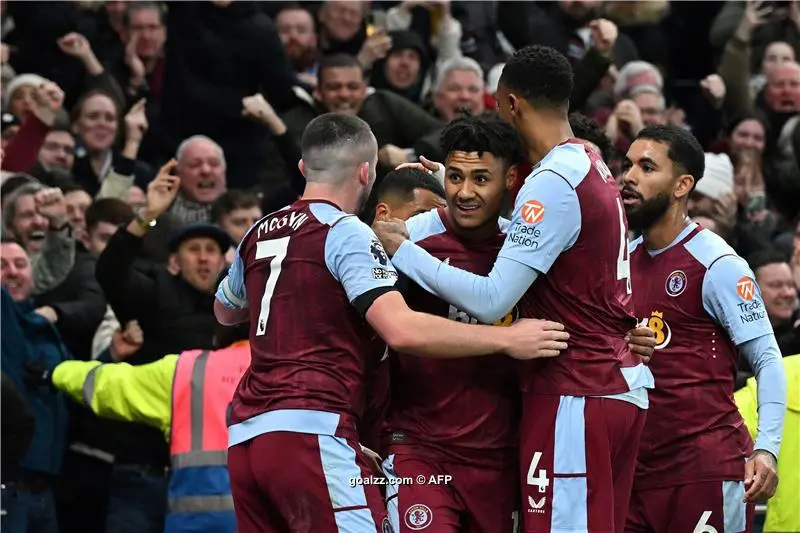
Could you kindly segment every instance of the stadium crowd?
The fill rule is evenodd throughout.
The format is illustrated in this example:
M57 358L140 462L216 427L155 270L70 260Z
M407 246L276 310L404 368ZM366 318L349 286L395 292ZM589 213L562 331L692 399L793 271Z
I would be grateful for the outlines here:
M561 0L556 2L451 1L447 0L284 2L211 1L165 2L109 0L60 2L0 1L2 82L2 271L2 528L10 533L135 533L236 531L227 470L226 410L240 377L250 363L247 327L225 328L215 318L215 294L222 278L237 261L237 248L257 221L302 196L309 168L298 169L304 132L315 118L331 113L360 117L377 139L376 182L359 215L363 221L403 219L446 205L442 164L466 132L453 126L462 117L493 117L503 64L527 45L548 45L567 57L575 78L568 109L572 131L602 157L621 188L638 135L656 125L673 125L692 133L704 150L704 171L687 202L691 220L721 237L750 265L787 371L787 411L778 465L779 491L759 513L754 531L800 533L800 369L800 320L800 0L703 2ZM742 356L735 374L736 402L754 438L757 416L754 370ZM493 155L515 161L503 207L505 217L532 166L513 136ZM381 427L360 441L385 459ZM187 517L212 513L226 516L227 529ZM393 274L379 244L373 276ZM208 468L209 490L199 490L191 467ZM639 317L664 341L657 315ZM297 293L311 307L328 295ZM263 334L268 316L262 315L254 331ZM275 222L300 226L301 218Z

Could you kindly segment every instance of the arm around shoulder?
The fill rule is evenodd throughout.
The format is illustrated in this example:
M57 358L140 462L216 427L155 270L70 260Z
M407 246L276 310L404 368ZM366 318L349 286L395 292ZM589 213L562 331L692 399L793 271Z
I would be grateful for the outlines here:
M567 335L562 325L545 321L522 320L509 327L470 325L411 310L397 291L390 291L378 297L366 311L366 319L391 348L399 352L434 358L452 358L471 357L494 354L505 354L515 358L526 359L557 356L566 346Z

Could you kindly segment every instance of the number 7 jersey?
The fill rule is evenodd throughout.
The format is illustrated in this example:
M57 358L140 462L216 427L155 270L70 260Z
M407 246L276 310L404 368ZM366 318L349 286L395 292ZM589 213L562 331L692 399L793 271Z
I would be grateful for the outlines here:
M217 291L217 299L229 308L249 308L252 362L242 379L232 401L231 424L237 424L268 411L299 409L337 414L335 428L310 427L332 417L309 418L308 433L335 434L357 438L354 428L363 411L364 372L374 333L363 317L372 301L393 288L397 275L378 239L367 225L328 202L299 200L289 206L267 216L252 227L241 243L229 273Z
M570 335L567 349L558 358L527 362L521 379L523 391L537 394L580 396L597 396L625 394L630 391L652 387L652 376L639 357L631 353L625 340L626 332L636 324L632 298L626 219L617 185L606 165L592 150L575 139L554 147L533 170L518 194L510 227L499 257L516 261L536 270L540 274L520 302L520 313L522 317L546 319L562 323Z

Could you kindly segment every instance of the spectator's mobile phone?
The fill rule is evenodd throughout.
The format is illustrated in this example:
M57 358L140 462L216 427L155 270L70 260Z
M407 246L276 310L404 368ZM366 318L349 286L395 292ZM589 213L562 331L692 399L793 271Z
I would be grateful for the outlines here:
M367 14L366 19L367 26L366 29L367 36L370 37L380 32L385 32L386 28L386 12L382 10L372 10Z

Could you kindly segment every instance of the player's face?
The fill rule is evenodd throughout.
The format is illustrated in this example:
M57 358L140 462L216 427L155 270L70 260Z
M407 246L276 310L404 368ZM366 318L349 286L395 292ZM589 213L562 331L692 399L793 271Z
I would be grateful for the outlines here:
M448 154L446 161L445 189L447 198L449 220L452 224L463 229L474 229L482 227L488 223L495 224L500 214L506 192L513 187L513 175L503 160L495 158L493 154L485 153L455 151Z
M629 225L634 230L645 231L661 219L673 203L673 191L675 187L674 165L668 156L668 144L646 139L638 139L632 144L627 153L621 185L621 192Z

